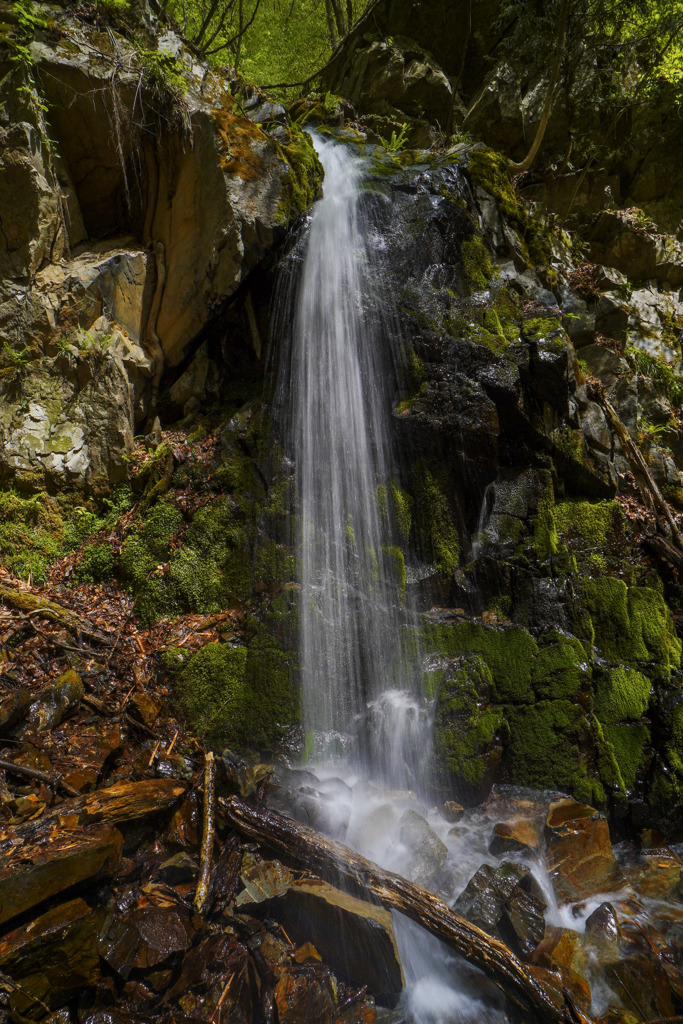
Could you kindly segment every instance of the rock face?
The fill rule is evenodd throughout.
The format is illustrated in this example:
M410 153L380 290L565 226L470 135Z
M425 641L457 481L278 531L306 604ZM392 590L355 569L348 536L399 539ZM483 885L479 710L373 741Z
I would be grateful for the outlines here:
M36 9L33 36L25 39L9 4L2 5L11 31L0 53L3 150L0 159L0 206L3 228L0 244L0 363L5 367L2 474L24 487L49 486L97 490L122 480L135 426L144 423L150 399L164 369L180 363L189 344L216 315L290 222L312 202L320 181L319 166L307 137L281 128L281 145L240 112L227 80L192 61L177 40L166 39L162 50L142 51L121 35L104 33L62 11ZM38 356L58 353L68 356L69 366L44 364L28 375L29 414L23 394L13 402L11 372ZM15 38L27 46L27 62L13 60ZM92 350L101 361L95 374L88 360ZM257 120L261 105L252 103ZM49 109L49 128L42 109Z

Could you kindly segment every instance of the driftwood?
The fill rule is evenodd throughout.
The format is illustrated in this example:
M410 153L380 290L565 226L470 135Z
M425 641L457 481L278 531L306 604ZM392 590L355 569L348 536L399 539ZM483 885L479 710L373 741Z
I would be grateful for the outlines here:
M502 943L462 918L431 892L391 872L385 871L347 847L331 840L300 824L260 806L253 806L234 796L219 803L233 827L244 835L304 864L307 869L389 908L403 913L454 949L488 976L516 1006L542 1024L565 1024L572 1021L591 1024L591 1020L575 1007L566 993L553 992Z
M201 867L194 900L194 905L199 914L203 911L208 895L211 865L211 855L214 839L215 759L212 751L208 751L205 756L204 786L203 824L201 851Z

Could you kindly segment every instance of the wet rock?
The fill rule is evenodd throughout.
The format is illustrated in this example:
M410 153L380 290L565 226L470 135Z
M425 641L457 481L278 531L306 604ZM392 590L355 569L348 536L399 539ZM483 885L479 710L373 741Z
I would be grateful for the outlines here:
M567 988L580 1007L587 1013L591 1005L591 989L586 977L587 965L581 937L576 931L554 927L549 928L533 954L532 961L535 965L560 974L563 986Z
M492 855L497 856L508 853L522 853L533 855L537 853L540 845L541 837L541 829L534 823L526 818L519 818L508 822L502 822L495 825L492 837L489 846L489 851Z
M116 870L121 856L122 838L119 832L109 827L94 827L85 831L70 830L58 827L52 830L46 828L41 841L24 844L8 853L4 848L0 854L0 923L8 920L56 894L97 876L111 874ZM30 829L33 824L29 823L23 829Z
M618 954L621 940L621 930L615 910L611 903L603 903L586 919L586 933L587 939L592 944L596 945L600 950L602 959L612 959Z
M545 921L544 914L546 907L545 902L536 895L523 891L519 886L512 894L506 904L500 924L500 929L503 935L509 935L512 943L524 956L530 957L543 938L545 931Z
M439 872L446 858L448 851L445 845L423 817L413 810L407 810L400 819L399 836L400 842L408 849L410 856L405 875L420 885L428 885Z
M67 715L78 707L85 691L83 684L79 676L74 670L70 669L56 680L52 686L41 694L38 700L31 707L29 714L30 724L39 731L47 731L59 724Z
M154 968L168 960L172 955L186 952L190 945L194 934L189 910L179 907L148 906L133 910L120 919L109 919L102 929L99 942L99 953L109 966L126 980L134 968Z
M0 701L0 733L5 734L26 717L31 704L31 697L29 691L24 687L20 687L16 692L5 698Z
M490 934L495 935L514 945L523 955L530 956L543 937L545 928L544 917L545 904L539 894L528 869L510 862L504 862L496 869L484 864L476 873L454 903L454 909L474 924Z
M161 709L161 702L149 694L143 691L138 691L130 698L130 703L137 712L143 723L148 726L152 726L159 714Z
M448 822L453 824L461 820L465 812L463 806L452 800L449 800L444 802L440 809L440 812L443 818Z
M159 868L159 874L164 880L169 882L171 885L187 881L191 881L196 878L199 868L196 860L183 851L166 860Z
M553 887L560 902L572 902L600 892L609 892L617 890L624 885L624 878L612 850L606 817L594 809L570 799L564 799L551 803L546 820L546 862Z
M9 1004L15 1014L33 1018L44 1013L40 1004L55 1008L62 1006L76 993L96 982L100 973L99 958L97 952L97 931L100 914L94 911L81 899L77 899L54 908L29 923L4 936L0 942L0 970L11 977L15 985L9 987Z
M670 984L665 970L661 963L646 954L638 953L633 956L615 962L602 964L600 970L606 982L620 993L621 998L626 1000L630 1006L635 1006L644 1019L665 1018L673 1017L675 1011Z
M661 898L673 895L679 891L683 866L678 855L665 845L661 844L640 851L638 859L629 873L630 880L634 886L639 896L644 896L650 898Z
M193 791L186 796L175 811L167 828L164 833L164 839L170 843L183 847L197 847L199 843L199 833L201 813L198 794Z
M391 914L378 906L361 901L323 882L313 879L292 882L284 896L250 907L252 913L266 913L281 922L288 936L297 944L311 941L322 958L340 977L355 987L365 985L378 999L393 1002L398 998L404 984L401 964L394 936Z
M98 725L80 728L73 742L69 743L68 758L75 766L64 772L64 781L80 792L85 792L94 788L107 760L120 752L124 748L125 736L122 726L116 723Z

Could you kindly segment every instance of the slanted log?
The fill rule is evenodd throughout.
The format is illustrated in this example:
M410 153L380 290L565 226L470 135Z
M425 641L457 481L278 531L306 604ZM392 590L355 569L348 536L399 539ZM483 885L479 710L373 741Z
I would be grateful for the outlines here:
M568 995L545 984L531 968L525 966L504 944L468 922L432 893L392 872L386 871L349 848L262 806L253 806L234 796L227 800L219 799L219 805L234 828L244 835L263 844L338 885L345 885L353 892L407 916L443 941L489 977L516 1006L542 1024L591 1024L591 1020L575 1006Z

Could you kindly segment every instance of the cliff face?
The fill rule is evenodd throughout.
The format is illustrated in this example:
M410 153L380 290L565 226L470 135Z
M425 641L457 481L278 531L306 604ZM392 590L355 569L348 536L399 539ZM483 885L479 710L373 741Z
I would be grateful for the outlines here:
M134 431L149 419L164 369L179 364L192 341L213 321L253 267L261 261L292 220L313 200L319 181L315 157L304 136L294 137L279 121L285 113L276 107L269 135L258 126L264 105L257 94L234 96L230 80L195 62L170 33L155 40L149 51L103 25L86 23L57 7L34 8L29 29L18 22L14 9L5 3L1 15L7 22L0 60L3 149L0 168L3 398L3 478L25 486L74 487L95 492L124 479ZM51 391L49 379L61 382Z

